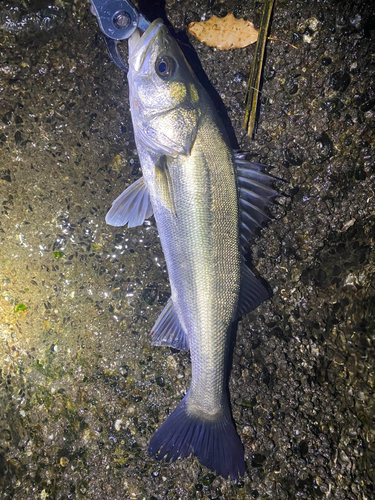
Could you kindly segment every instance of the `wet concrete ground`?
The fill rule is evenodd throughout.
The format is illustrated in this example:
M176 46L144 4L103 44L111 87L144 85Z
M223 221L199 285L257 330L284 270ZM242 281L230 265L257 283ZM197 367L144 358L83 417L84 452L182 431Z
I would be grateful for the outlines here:
M13 0L0 5L0 286L0 499L243 499L370 499L374 497L375 462L374 393L375 271L374 115L375 19L366 2L277 1L270 35L298 46L296 50L282 42L268 42L258 130L253 141L241 129L244 111L242 103L255 47L222 53L191 39L192 50L183 31L189 21L230 12L259 22L261 3L230 0L224 3L169 0L153 4L152 11L140 3L146 15L167 17L193 66L209 89L242 149L251 151L257 161L273 166L272 174L285 181L279 188L286 196L271 210L272 219L250 244L253 265L273 290L273 297L239 323L230 383L233 412L244 446L247 465L246 476L235 484L216 476L192 458L169 465L147 457L147 444L154 431L177 404L189 385L190 364L188 355L150 346L148 333L169 297L168 277L154 222L137 229L107 227L104 218L114 198L140 175L130 116L126 78L108 59L100 32L86 2Z

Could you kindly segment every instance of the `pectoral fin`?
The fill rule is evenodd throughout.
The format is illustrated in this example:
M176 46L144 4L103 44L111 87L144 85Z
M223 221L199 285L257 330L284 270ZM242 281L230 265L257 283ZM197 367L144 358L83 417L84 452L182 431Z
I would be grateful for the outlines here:
M113 203L111 208L106 216L106 223L113 226L123 226L127 223L129 227L134 227L143 224L144 220L148 218L153 214L153 210L150 199L148 190L143 177L141 177L124 191L120 195Z
M164 207L171 211L174 216L176 216L176 212L172 180L170 174L167 163L167 158L163 155L155 167L155 189L158 197Z

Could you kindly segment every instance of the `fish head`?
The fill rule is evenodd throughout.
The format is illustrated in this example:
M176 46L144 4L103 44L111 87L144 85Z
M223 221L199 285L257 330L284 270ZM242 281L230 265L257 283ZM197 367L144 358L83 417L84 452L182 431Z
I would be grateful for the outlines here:
M200 111L200 99L201 87L180 49L177 43L161 20L157 18L141 36L137 29L129 40L129 69L128 76L131 112L136 137L142 145L155 153L175 157L179 155L189 155L196 137L199 123Z

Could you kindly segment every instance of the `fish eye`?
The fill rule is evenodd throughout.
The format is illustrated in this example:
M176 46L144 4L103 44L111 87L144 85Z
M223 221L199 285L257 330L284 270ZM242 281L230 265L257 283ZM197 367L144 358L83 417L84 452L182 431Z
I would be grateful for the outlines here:
M164 80L169 80L173 75L175 71L176 65L175 60L172 58L168 56L164 56L157 58L157 59L155 63L155 69L158 76Z

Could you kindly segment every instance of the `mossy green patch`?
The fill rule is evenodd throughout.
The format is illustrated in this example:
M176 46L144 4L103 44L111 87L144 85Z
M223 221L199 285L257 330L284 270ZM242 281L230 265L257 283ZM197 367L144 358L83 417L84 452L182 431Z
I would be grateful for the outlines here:
M16 313L20 311L23 311L27 309L27 306L24 304L20 303L16 305L13 312Z

